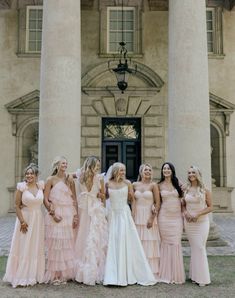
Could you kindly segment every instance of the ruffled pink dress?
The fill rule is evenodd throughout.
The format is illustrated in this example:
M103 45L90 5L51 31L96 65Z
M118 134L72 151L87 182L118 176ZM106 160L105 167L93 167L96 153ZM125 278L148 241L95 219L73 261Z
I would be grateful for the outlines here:
M59 271L61 281L66 281L74 278L75 270L74 272L75 262L74 246L75 238L74 240L73 218L76 214L76 210L73 204L72 193L69 187L62 181L60 181L52 188L50 192L49 199L53 204L55 210L55 214L62 217L62 220L58 223L55 222L48 212L45 217L46 235L47 260L46 264L45 283L52 281L56 279Z
M181 243L181 239L183 228L183 221L181 213L181 202L176 189L172 191L164 190L160 190L161 197L162 201L161 206L159 213L158 219L160 235L161 239L160 260L160 265L159 276L162 282L171 283L181 284L185 282L185 274L183 262L182 248Z
M88 191L85 185L80 183L80 172L77 173L78 179L78 196L79 218L79 225L75 248L76 252L76 271L75 280L88 285L94 285L97 283L102 283L104 276L104 272L108 240L108 229L106 217L106 211L101 200L97 198L97 194L101 188L99 175L94 176L93 185L91 191Z
M147 227L147 223L151 215L152 211L153 199L153 195L152 191L148 190L141 192L138 190L135 191L136 207L134 219L138 233L144 249L147 258L151 268L156 278L158 278L159 269L160 251L160 238L157 221L156 217L155 217L152 228L148 229Z
M26 183L24 182L17 184L17 189L22 192L22 202L25 206L21 209L23 217L28 226L28 230L25 234L20 231L20 223L17 217L16 221L10 251L7 263L6 272L3 281L11 283L13 287L20 286L26 286L33 285L37 283L42 283L45 271L44 230L44 220L41 208L43 201L43 192L44 184L41 180L38 184L38 191L35 197L29 190Z

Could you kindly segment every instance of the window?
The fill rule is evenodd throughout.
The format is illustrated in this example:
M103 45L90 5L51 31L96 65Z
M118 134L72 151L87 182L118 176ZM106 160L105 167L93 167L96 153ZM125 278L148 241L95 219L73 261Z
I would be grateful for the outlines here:
M41 51L42 28L42 17L43 13L42 6L27 6L26 23L26 52L31 53L40 53Z
M208 52L209 56L223 56L223 52L222 33L222 8L220 7L217 7L213 8L207 8L206 15L207 35L207 44Z
M209 53L213 53L214 51L214 27L213 14L213 10L207 10L206 13L207 30L207 39L208 51Z
M107 53L113 53L118 52L120 42L123 41L126 43L126 47L129 52L134 52L135 27L135 9L132 7L127 7L123 8L123 12L121 7L113 7L108 9L108 16L107 21L108 19L107 29L108 27L107 34L108 34L107 39ZM121 21L123 16L123 22Z

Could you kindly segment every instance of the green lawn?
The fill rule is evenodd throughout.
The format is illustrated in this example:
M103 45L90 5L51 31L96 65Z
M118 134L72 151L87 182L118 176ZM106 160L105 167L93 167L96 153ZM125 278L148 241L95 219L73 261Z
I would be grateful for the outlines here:
M32 287L12 289L9 285L0 281L0 298L11 297L28 297L32 298L37 297L58 298L62 297L91 298L107 297L130 298L169 298L187 297L198 298L235 297L235 256L209 256L209 264L212 283L208 286L201 288L187 280L184 285L170 285L161 283L154 286L144 287L135 285L126 287L106 287L99 285L93 287L71 282L66 285L57 287L49 285L37 285ZM1 279L5 271L7 257L0 257L0 277ZM186 276L188 274L189 264L189 257L184 258L186 272Z

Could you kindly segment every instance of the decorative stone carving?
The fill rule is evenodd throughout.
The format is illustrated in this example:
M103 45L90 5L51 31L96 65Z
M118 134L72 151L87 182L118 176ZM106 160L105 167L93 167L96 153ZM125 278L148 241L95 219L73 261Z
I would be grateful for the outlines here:
M115 107L116 105L116 110L119 112L124 112L126 110L126 106L127 102L124 98L119 98L116 100Z

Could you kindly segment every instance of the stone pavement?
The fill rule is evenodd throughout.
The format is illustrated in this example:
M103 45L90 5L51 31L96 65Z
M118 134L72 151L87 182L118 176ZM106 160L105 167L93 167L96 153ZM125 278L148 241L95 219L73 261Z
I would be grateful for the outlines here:
M217 214L213 214L213 220L217 225L220 231L220 235L223 240L227 243L227 246L217 247L207 247L207 251L208 255L235 255L235 214L221 213L220 214L216 213ZM10 247L11 240L14 229L15 215L9 215L5 217L0 217L0 256L8 255ZM183 247L183 255L190 255L190 251L189 247Z

